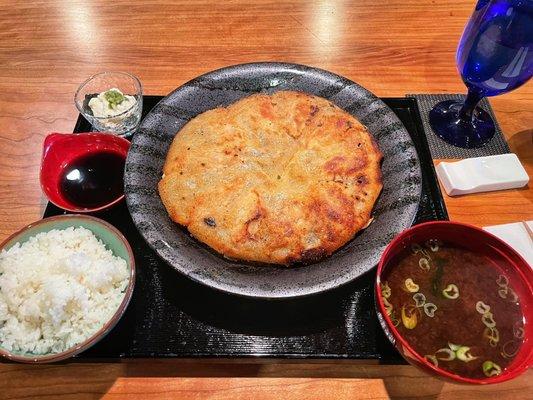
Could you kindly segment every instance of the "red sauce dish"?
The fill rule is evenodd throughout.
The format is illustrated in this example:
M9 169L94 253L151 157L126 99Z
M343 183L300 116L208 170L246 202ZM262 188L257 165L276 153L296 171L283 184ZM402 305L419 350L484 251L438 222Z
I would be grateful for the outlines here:
M516 251L495 236L474 226L448 221L437 221L417 225L400 233L386 248L378 265L375 287L376 310L382 327L387 337L407 361L436 377L457 383L474 384L498 383L515 378L533 365L533 269Z
M40 174L40 179L42 190L50 201L57 206L68 211L80 213L94 212L106 209L118 203L124 198L123 185L123 178L125 161L130 145L128 140L109 133L91 133L69 134L51 133L44 140Z

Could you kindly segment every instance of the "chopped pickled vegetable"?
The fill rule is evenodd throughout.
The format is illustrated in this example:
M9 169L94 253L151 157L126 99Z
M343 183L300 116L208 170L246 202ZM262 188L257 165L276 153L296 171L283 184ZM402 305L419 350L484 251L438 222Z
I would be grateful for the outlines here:
M491 361L485 361L482 365L483 372L487 377L496 376L500 374L501 372L501 367L493 362Z
M476 304L476 309L478 313L483 314L484 314L490 311L490 306L489 306L481 301L478 301Z
M472 356L470 353L470 347L466 346L460 346L456 351L456 358L464 362L469 362L478 358L479 357Z
M425 355L425 358L429 361L436 367L438 367L438 359L433 355Z
M435 353L436 358L443 361L451 361L455 359L456 357L456 353L452 350L448 348L442 348L438 350Z
M426 298L424 294L422 293L417 293L413 295L413 299L415 302L416 307L423 307L426 301Z
M414 282L411 278L409 278L405 280L404 284L407 290L408 291L412 293L418 292L419 288L419 285Z
M430 269L430 265L428 259L424 258L421 258L419 261L419 267L424 270L427 271L431 270Z
M433 318L436 310L437 310L437 306L435 304L431 303L425 303L423 307L424 309L425 314L429 317Z
M401 317L403 325L408 329L413 329L416 327L417 323L417 313L416 308L410 307L407 310L405 304L402 308L401 313Z
M449 284L442 292L443 296L449 299L457 299L459 296L459 292L458 287L454 284Z
M387 281L381 283L381 290L382 296L386 299L388 299L391 295L391 289L389 286Z

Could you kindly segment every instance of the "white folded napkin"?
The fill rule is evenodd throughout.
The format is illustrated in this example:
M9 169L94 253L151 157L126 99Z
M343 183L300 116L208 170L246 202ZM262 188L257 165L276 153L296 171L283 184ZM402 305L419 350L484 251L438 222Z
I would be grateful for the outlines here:
M517 251L529 264L533 269L533 240L530 232L533 232L533 221L527 221L523 222L513 223L484 227L482 228L501 239Z

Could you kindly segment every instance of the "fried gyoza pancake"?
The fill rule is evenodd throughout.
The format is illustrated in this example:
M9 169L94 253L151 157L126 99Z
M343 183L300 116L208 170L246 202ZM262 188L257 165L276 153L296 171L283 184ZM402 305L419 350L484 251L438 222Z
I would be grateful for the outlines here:
M184 226L198 239L228 258L288 265L297 262L309 262L330 254L348 241L370 222L372 208L382 188L380 164L382 155L366 128L353 117L325 99L297 92L281 91L272 95L256 94L241 100L227 107L206 111L190 121L179 131L169 149L159 187L160 196L172 220Z

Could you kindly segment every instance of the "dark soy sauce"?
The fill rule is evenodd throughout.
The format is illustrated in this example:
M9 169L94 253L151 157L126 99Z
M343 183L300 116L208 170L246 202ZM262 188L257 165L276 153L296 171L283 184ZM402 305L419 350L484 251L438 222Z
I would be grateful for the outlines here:
M119 154L114 152L104 151L80 156L69 163L62 175L59 182L60 191L66 200L75 205L86 208L93 208L103 206L115 200L123 194L123 182L125 162L125 158Z

